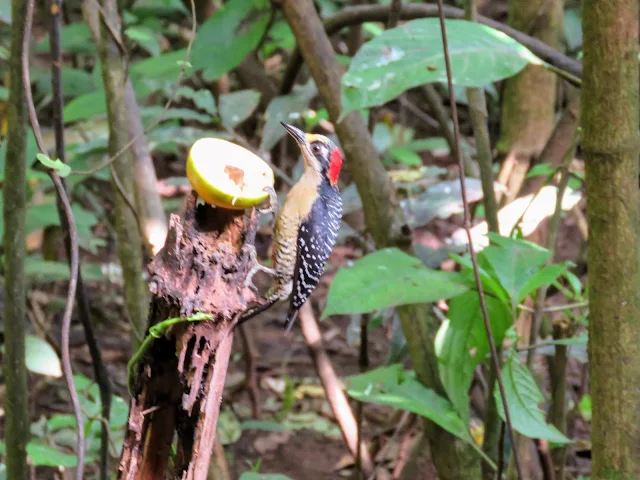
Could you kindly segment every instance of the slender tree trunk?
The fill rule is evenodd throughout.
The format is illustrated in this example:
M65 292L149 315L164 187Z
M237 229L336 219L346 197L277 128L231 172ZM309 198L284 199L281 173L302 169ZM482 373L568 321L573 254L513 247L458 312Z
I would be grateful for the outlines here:
M4 372L7 387L5 425L7 479L27 480L28 474L26 447L29 437L27 378L25 358L26 285L24 275L24 263L26 251L25 221L26 211L26 148L27 112L23 96L24 88L21 65L26 4L23 0L12 0L11 51L9 65L9 101L7 107L8 130L3 197L4 235L3 239L5 275L4 322L5 347Z
M134 347L146 328L149 300L148 289L142 277L143 265L143 243L138 222L127 201L123 196L123 191L127 196L129 201L135 202L135 161L133 151L129 149L113 162L112 183L114 192L115 222L117 237L118 254L122 267L125 286L125 297L128 312L134 332ZM106 27L105 22L109 22L113 31L120 32L120 21L116 0L106 0L102 3L106 18L99 19L98 12L90 2L83 4L85 19L89 25L96 43L101 64L103 80L107 97L107 108L109 124L109 154L114 155L130 142L130 127L126 97L127 82L125 68L119 47L110 30ZM122 188L116 188L118 179Z
M296 38L298 45L336 129L342 147L344 151L348 169L356 184L361 197L366 200L363 206L367 227L378 247L396 245L408 252L413 253L411 231L398 204L391 181L377 155L366 125L358 112L352 112L342 122L336 123L341 112L340 93L340 80L342 69L336 60L332 46L311 0L283 0L282 7L286 18ZM397 308L417 377L424 384L444 396L444 390L440 381L434 347L434 341L437 325L429 305L413 305ZM425 431L440 480L476 480L481 477L479 457L468 445L429 421L425 421Z
M635 479L640 478L640 362L640 230L638 175L639 82L638 71L638 0L582 0L584 34L584 74L582 96L583 148L586 170L587 206L589 225L589 243L588 247L590 324L589 343L591 390L593 405L592 436L592 479Z
M508 79L505 83L502 98L501 137L497 148L508 157L506 161L513 165L507 184L509 188L507 199L515 198L523 181L532 158L538 155L544 147L553 129L556 100L556 75L540 66L532 65L527 67L517 75ZM563 0L509 0L509 11L508 22L511 27L529 34L543 41L553 47L558 47L562 22Z

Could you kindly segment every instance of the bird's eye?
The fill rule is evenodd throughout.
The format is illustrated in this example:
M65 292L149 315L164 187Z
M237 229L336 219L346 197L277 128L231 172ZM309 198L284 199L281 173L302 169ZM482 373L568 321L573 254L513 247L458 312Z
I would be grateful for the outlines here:
M311 149L314 154L317 154L321 152L321 146L316 143L315 143L311 145Z

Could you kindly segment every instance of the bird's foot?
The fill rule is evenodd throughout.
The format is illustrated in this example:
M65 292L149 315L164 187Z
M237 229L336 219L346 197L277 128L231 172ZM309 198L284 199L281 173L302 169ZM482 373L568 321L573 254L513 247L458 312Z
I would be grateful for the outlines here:
M264 266L259 263L257 259L257 253L254 245L245 245L244 247L245 253L249 255L249 264L252 266L248 273L244 283L245 288L250 287L256 294L258 290L253 283L253 278L258 271L263 271L273 276L275 275L275 271L272 269Z
M263 190L267 192L269 195L268 205L262 208L258 208L258 212L261 214L265 214L272 213L273 215L272 224L272 228L275 228L275 222L277 215L278 203L278 199L276 191L271 187L266 186Z

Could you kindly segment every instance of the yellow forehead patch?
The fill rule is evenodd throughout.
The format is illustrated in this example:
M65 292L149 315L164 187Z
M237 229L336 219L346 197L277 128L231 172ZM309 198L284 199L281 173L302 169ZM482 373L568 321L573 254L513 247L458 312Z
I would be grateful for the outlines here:
M306 139L309 144L319 140L319 135L315 134L308 133L306 134L305 135Z
M328 140L329 139L325 136L319 134L315 134L307 133L306 135L305 133L306 141L310 144L314 142L320 142L326 144Z

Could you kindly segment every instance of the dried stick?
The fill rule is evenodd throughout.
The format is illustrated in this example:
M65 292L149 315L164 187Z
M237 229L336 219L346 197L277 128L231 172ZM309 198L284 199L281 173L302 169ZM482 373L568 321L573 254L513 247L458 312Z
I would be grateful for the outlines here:
M308 301L301 309L299 315L302 332L315 366L316 371L323 385L330 406L337 420L346 443L352 455L356 458L359 450L361 451L362 467L367 476L373 473L374 466L366 445L357 443L357 427L356 420L328 356L322 345L321 333L316 320L311 309L311 305Z
M61 334L62 364L65 379L68 388L76 422L77 458L76 480L83 480L85 451L84 438L84 425L77 392L73 380L73 375L70 357L69 341L71 320L76 292L79 267L79 257L77 231L75 221L69 200L59 174L50 168L48 174L53 182L60 202L65 213L70 245L70 279L63 317ZM27 9L24 21L24 27L23 50L21 59L25 98L31 124L38 148L42 154L47 155L46 149L39 125L31 91L29 64L29 40L30 42L34 7L34 0L27 0Z
M101 414L105 421L101 423L100 466L100 479L106 480L108 475L109 441L109 422L111 406L112 387L108 372L104 364L91 322L89 302L80 269L78 269L77 280L77 291L76 300L80 319L83 326L86 341L90 354L95 377L100 392ZM61 162L66 162L65 155L63 109L62 79L61 68L62 59L60 43L62 0L52 0L50 9L51 19L50 43L51 47L52 68L53 118L56 148L56 156ZM71 263L72 248L66 214L62 202L58 201L58 214L65 234L64 239L68 262ZM68 188L64 179L60 179L63 187L68 197Z
M368 344L368 326L371 318L371 314L362 314L360 320L360 335L359 358L359 370L361 374L366 371L369 365ZM357 436L357 443L358 447L356 459L356 479L360 478L362 471L362 423L364 415L364 402L358 400L356 408Z
M483 203L485 207L485 216L489 231L499 233L498 207L494 188L493 159L487 122L488 116L485 92L483 88L471 87L466 89L466 93L469 107L469 114L475 139L477 157L483 194ZM504 435L499 436L501 421L497 411L496 400L493 394L497 377L495 367L493 363L489 364L488 385L486 392L486 405L484 414L485 432L483 444L483 450L492 460L496 461L498 442L504 441ZM473 21L478 17L474 0L465 0L465 15L468 20ZM494 474L483 465L485 478L492 478ZM502 358L502 345L496 345L497 357Z
M463 159L461 149L459 125L453 85L443 4L442 0L438 0L439 15L447 77L456 145L456 156L458 161L460 173L461 194L464 208L464 227L467 234L470 254L473 266L474 274L480 302L484 324L490 348L492 360L497 375L496 379L498 384L506 422L512 445L512 453L519 480L523 478L516 448L515 439L507 400L501 376L500 360L498 356L489 318L481 280L479 270L476 253L472 242L470 212L467 199Z

